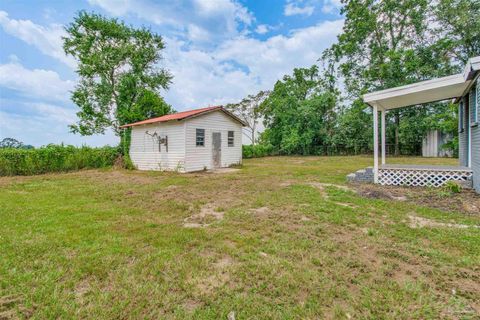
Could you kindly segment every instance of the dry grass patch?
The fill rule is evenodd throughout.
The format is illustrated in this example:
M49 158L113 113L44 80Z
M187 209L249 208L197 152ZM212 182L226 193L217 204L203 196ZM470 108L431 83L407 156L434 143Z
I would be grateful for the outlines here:
M20 295L10 295L6 296L0 297L0 319L5 320L9 320L26 318L30 318L34 312L34 308L29 308L25 307L24 302L24 298Z
M222 209L219 210L216 206L211 204L207 204L201 208L200 212L192 215L184 219L183 224L184 228L196 228L207 227L213 223L213 222L222 220L224 217L224 213Z
M423 228L427 227L434 228L457 228L461 229L472 228L480 228L480 226L478 226L474 225L474 226L462 224L437 222L431 219L410 215L408 216L409 220L409 226L412 228Z
M321 318L384 319L403 319L474 318L478 312L480 273L480 230L476 228L408 227L409 215L446 223L465 225L480 225L480 217L474 214L464 215L455 210L441 211L414 201L415 188L405 201L392 201L393 197L374 194L370 197L359 196L344 186L345 175L369 164L371 159L364 157L273 157L245 161L241 170L225 174L198 173L185 175L172 173L102 170L1 180L0 207L0 296L22 295L16 306L38 306L31 311L34 318L83 318L116 319L120 318L225 319L233 310L237 319L317 319ZM196 224L194 228L185 228L189 223Z

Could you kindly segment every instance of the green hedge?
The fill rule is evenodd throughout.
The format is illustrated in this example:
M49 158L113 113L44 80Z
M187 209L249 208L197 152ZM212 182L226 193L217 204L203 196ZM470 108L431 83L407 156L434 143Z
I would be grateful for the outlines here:
M49 172L63 172L88 168L98 168L112 166L120 154L119 148L115 147L108 147L95 148L84 146L80 147L60 145L49 145L36 149L14 149L10 148L0 149L0 176L23 175L30 175L41 174Z
M267 156L274 155L274 151L272 146L270 145L243 145L242 151L243 153L243 158L254 158L263 157Z

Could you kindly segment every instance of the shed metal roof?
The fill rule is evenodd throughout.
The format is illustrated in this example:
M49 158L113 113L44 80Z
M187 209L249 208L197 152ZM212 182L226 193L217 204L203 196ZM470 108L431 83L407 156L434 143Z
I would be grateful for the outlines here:
M142 125L155 123L172 121L176 120L178 121L183 120L201 115L215 111L221 111L223 112L235 120L239 122L245 127L246 123L232 113L220 106L214 106L198 109L190 110L162 116L124 125L120 126L120 128L124 128Z

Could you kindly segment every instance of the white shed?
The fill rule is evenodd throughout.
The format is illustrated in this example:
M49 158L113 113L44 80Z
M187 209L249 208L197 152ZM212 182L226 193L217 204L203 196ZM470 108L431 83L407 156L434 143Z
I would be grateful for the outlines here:
M230 166L242 163L242 129L244 122L228 111L221 107L210 107L176 113L121 126L120 128L132 127L130 150L130 157L136 168L140 170L166 170L184 172L189 172Z
M454 138L450 135L445 133L439 130L432 130L427 132L427 133L423 139L422 146L422 157L452 157L454 153L450 150L444 149L443 146Z

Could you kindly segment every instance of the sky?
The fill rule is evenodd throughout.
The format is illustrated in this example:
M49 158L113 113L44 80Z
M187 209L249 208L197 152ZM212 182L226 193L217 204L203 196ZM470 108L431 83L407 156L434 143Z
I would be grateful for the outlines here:
M162 36L166 45L160 67L168 69L174 77L170 89L159 93L178 111L237 102L249 94L254 94L261 90L272 89L275 82L298 67L308 67L316 63L323 50L331 46L342 29L344 20L340 14L341 0L180 0L176 1L130 0L94 0L76 1L56 0L52 1L2 0L0 4L0 140L8 136L37 147L51 143L98 146L118 144L118 139L110 130L106 134L87 137L70 133L68 125L77 122L76 113L79 109L69 98L78 78L75 73L76 61L70 56L65 55L62 48L62 37L65 33L64 28L80 10L99 13L108 17L118 18L135 27L145 26Z

